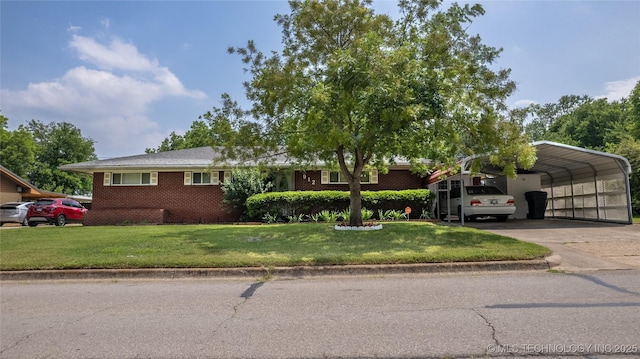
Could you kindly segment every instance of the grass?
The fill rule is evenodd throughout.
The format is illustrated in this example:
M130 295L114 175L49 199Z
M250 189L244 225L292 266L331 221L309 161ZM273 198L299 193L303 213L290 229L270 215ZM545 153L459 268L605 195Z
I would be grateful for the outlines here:
M385 223L383 230L362 232L350 231L335 231L330 224L242 225L187 225L86 227L78 226L57 227L47 226L3 230L0 236L0 270L15 270L101 268L224 267L322 265L484 261L534 259L550 254L548 248L471 228L441 226L423 222L405 222L401 223Z
M640 216L637 216L633 217L633 223L636 224L640 224Z

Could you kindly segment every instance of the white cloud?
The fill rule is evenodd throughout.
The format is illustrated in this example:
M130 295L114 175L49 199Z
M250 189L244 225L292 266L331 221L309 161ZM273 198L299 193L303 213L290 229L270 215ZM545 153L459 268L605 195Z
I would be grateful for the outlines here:
M139 53L136 47L132 44L124 42L117 38L112 39L108 46L98 43L95 39L73 34L69 46L77 52L79 58L84 61L89 62L102 69L111 70L117 69L121 70L132 71L152 72L159 68L157 59L150 59Z
M596 96L597 99L606 98L610 101L614 101L619 100L623 98L628 97L635 86L640 79L640 76L638 76L623 80L608 82L604 84L605 95Z
M153 104L167 97L183 97L201 100L207 96L201 91L186 89L177 76L166 67L160 67L158 59L151 59L139 53L135 45L114 38L107 45L99 43L94 39L75 34L76 28L71 26L72 37L69 44L77 53L80 59L95 67L80 66L68 70L62 77L49 81L30 83L26 89L17 91L2 89L1 109L7 117L22 122L33 118L44 122L57 121L71 122L82 131L83 136L96 140L96 151L99 157L121 156L140 153L142 147L156 147L166 135L158 123L150 119L148 115Z

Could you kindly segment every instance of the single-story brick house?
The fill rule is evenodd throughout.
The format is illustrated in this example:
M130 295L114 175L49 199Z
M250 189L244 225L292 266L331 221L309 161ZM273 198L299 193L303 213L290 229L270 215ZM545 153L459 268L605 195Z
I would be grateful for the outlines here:
M93 176L93 199L92 208L85 217L84 225L96 225L119 224L126 222L141 223L208 223L233 222L239 220L239 213L232 213L223 207L221 184L233 176L233 166L214 165L213 160L218 154L211 146L188 149L91 161L65 165L59 167L64 170L90 174ZM276 156L272 164L275 190L348 190L348 186L339 173L325 170L290 171L291 165L285 156ZM399 162L389 168L387 175L372 171L363 176L362 190L396 190L426 188L426 178L410 172L410 163Z

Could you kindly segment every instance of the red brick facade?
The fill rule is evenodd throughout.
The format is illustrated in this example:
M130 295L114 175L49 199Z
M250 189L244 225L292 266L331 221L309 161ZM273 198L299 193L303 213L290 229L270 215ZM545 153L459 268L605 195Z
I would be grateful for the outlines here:
M222 207L222 191L220 185L184 185L184 172L158 172L158 185L128 186L103 186L103 173L95 173L93 180L93 209L86 214L84 225L120 224L129 222L136 223L210 223L238 221L239 213L230 213Z
M171 223L209 223L232 222L239 220L239 213L231 213L222 206L222 190L220 185L184 185L184 172L158 172L158 184L137 186L103 186L103 173L95 173L93 180L93 200L92 209L85 215L84 225L114 225L128 223L146 223L150 224ZM425 188L423 178L406 170L391 170L387 175L379 174L378 184L362 184L362 190L397 190ZM348 190L348 184L321 184L321 171L295 172L295 190Z

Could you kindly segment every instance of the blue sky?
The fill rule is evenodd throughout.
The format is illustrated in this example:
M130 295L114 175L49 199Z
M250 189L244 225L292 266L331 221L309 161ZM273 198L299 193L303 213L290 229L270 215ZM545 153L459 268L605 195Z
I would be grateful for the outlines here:
M241 102L244 98L241 84L246 78L239 58L226 53L226 47L243 45L252 38L263 52L280 49L281 32L273 20L275 14L288 12L287 1L4 1L0 1L0 86L0 109L13 129L31 119L47 122L71 122L82 131L83 136L93 138L98 158L140 154L148 147L156 147L173 131L182 135L199 116L220 103L220 95L226 91ZM518 90L509 100L510 106L555 102L563 95L586 95L613 100L628 96L640 76L640 1L480 1L487 13L471 25L467 32L480 35L486 44L504 49L496 66L512 69L512 79L518 83ZM395 1L377 1L375 7L382 13L395 14Z

